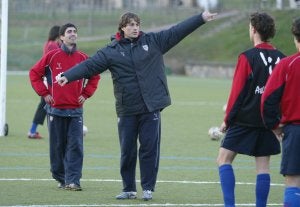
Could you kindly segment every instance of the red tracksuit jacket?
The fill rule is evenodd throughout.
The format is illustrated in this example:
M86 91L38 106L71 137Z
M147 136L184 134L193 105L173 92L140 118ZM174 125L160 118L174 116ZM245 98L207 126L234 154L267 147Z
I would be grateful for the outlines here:
M53 98L54 102L50 107L61 109L70 109L79 108L83 106L77 102L80 95L86 98L88 98L93 95L93 94L97 88L98 83L100 79L100 75L96 75L91 77L86 77L90 79L85 83L84 79L72 82L62 87L57 83L55 77L59 74L66 71L73 66L87 59L89 57L82 52L75 49L73 51L69 51L63 44L60 49L53 50L43 56L30 70L29 75L32 87L36 92L39 96L45 96L50 94ZM47 78L47 87L43 82L43 77Z
M300 59L300 52L299 52L281 60L275 68L266 85L265 91L262 97L261 104L261 111L264 122L267 127L271 129L276 128L279 123L285 124L290 123L296 124L300 124Z

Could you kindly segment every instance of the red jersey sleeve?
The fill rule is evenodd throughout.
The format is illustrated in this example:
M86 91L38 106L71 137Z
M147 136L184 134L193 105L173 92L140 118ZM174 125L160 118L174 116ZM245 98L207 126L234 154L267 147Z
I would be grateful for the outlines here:
M232 121L237 113L240 105L242 104L238 102L242 100L240 97L249 77L250 73L252 72L251 67L245 55L241 54L238 59L236 66L234 75L232 83L231 90L228 100L227 105L226 112L224 120L228 127Z
M49 94L50 94L48 90L43 81L43 77L45 76L45 69L47 65L47 61L48 57L49 56L45 55L34 65L32 67L29 72L29 78L32 86L36 93L40 96L45 96Z

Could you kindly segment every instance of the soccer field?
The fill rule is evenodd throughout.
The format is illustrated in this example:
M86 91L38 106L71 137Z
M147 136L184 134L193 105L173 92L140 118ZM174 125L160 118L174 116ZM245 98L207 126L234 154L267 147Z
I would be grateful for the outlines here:
M9 75L7 82L6 119L9 126L9 136L0 138L0 207L8 206L45 207L86 206L90 207L123 206L223 206L216 162L216 158L220 142L210 140L207 133L210 126L219 126L223 118L223 106L226 102L232 80L224 80L171 76L167 77L173 104L162 112L162 134L160 167L156 189L153 195L153 200L146 202L141 200L141 189L138 182L138 199L121 201L115 200L115 196L121 191L122 185L119 170L119 159L120 153L117 132L117 122L111 78L109 74L104 74L95 95L85 103L84 112L84 123L88 128L88 133L84 140L84 148L85 152L83 174L81 182L84 191L74 192L59 190L49 171L48 138L46 124L39 128L39 132L45 137L41 140L29 140L27 135L39 98L32 89L27 75ZM236 178L236 206L255 206L255 167L254 159L246 156L239 155L234 162L234 166ZM282 206L283 178L279 173L280 155L271 158L271 180L272 184L269 199L269 206ZM139 180L139 170L137 166L137 180Z

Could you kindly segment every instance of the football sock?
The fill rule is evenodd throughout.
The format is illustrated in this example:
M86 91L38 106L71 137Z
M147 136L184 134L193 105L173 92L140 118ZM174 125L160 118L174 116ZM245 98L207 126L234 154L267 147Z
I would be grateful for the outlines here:
M270 189L270 175L268 174L258 174L256 178L256 207L266 207L268 197Z
M284 196L284 207L299 207L300 205L300 188L294 187L288 187L285 189Z
M38 126L36 123L32 123L32 125L30 129L30 133L33 134L35 134L37 129L37 125Z
M235 185L235 176L233 170L232 165L228 164L224 164L226 165L219 166L219 173L221 186L223 194L224 204L225 207L234 207L235 205L235 197L234 193Z

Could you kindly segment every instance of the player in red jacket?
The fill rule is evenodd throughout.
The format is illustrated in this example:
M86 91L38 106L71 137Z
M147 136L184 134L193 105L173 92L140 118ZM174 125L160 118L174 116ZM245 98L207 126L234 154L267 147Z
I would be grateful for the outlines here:
M284 207L300 207L300 124L300 57L300 17L293 22L292 29L292 33L294 36L294 42L298 52L281 60L275 68L266 85L265 91L262 97L261 106L262 115L265 125L275 133L279 140L282 140L282 157L280 173L285 177L286 186L284 196Z
M50 158L52 177L59 182L59 187L71 190L81 190L80 179L82 175L83 153L83 104L87 98L91 97L97 88L98 82L100 79L100 75L91 76L89 80L81 79L68 84L62 87L57 83L56 78L60 74L65 71L88 58L88 56L77 49L76 45L77 35L77 29L75 25L69 23L61 26L59 33L62 44L61 48L51 51L42 57L31 69L29 75L32 86L38 95L42 96L46 102L47 119L50 143ZM43 82L44 75L47 79L47 87Z

